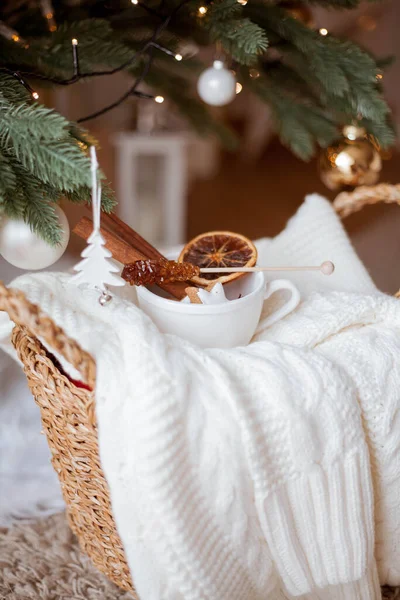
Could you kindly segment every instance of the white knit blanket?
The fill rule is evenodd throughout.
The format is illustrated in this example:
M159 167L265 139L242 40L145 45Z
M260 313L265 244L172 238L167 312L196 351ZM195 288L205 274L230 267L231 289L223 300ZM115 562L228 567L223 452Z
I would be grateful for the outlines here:
M95 357L97 364L96 402L101 460L110 487L114 516L141 600L282 600L299 596L304 600L376 600L381 598L376 566L382 583L400 584L400 411L400 302L376 291L329 204L315 195L308 200L282 236L262 243L260 264L295 259L299 263L332 259L337 265L337 274L324 283L341 291L320 291L322 277L296 278L305 299L296 312L271 328L260 327L254 342L245 348L229 350L202 350L173 336L162 335L136 305L116 297L108 307L99 307L96 293L71 287L68 275L48 274L25 276L13 282ZM0 321L0 338L9 334L10 323Z

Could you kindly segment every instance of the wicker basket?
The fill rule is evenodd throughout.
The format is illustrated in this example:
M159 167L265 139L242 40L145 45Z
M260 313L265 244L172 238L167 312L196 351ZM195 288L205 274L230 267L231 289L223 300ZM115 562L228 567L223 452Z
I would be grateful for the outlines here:
M21 291L6 288L0 281L0 310L5 310L16 325L13 330L12 341L22 362L30 389L40 409L43 429L52 453L52 464L60 480L63 496L66 503L68 520L72 530L78 538L81 548L90 558L95 566L111 580L123 589L133 593L134 598L138 599L133 586L121 541L118 534L112 513L108 487L100 464L94 398L94 393L77 387L56 367L55 362L39 341L38 336L50 347L58 352L81 373L83 379L93 390L95 382L95 364L91 356L84 351L34 305L29 302Z
M77 387L61 371L39 341L39 337L50 347L58 352L81 373L83 379L93 390L95 382L95 363L91 356L83 350L34 305L30 303L20 291L6 288L0 281L0 310L6 311L15 324L12 340L22 362L29 385L36 402L40 408L43 426L52 454L52 463L60 480L71 528L78 538L82 549L91 559L94 565L111 580L123 589L132 592L137 599L123 549L112 514L109 490L100 464L94 398L94 393ZM394 202L400 204L400 186L382 184L373 188L358 188L355 192L340 194L334 204L339 215L346 216L361 209L364 205L379 202Z

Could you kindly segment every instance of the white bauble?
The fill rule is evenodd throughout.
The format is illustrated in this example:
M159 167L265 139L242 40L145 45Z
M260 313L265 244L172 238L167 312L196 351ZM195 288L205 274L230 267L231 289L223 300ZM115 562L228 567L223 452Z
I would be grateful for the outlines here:
M68 244L70 231L68 221L64 212L57 206L55 209L62 231L62 237L61 242L58 246L53 247L32 232L30 226L21 219L14 220L4 216L0 218L0 255L8 262L14 266L26 270L36 270L43 269L52 265L63 255Z
M212 106L222 106L227 104L234 99L236 92L236 81L232 72L225 68L222 61L216 60L211 68L206 69L199 77L197 85L198 92L203 101Z

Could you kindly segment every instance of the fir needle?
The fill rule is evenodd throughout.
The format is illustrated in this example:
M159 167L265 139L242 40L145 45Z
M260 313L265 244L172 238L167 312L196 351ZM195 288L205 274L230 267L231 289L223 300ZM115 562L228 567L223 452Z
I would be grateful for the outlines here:
M244 272L242 273L278 271L318 271L326 275L330 275L334 272L335 266L331 261L325 261L319 266L300 266L278 267L263 267L259 266L253 267L240 267L236 268L232 267L215 267L201 268L200 273L237 273Z

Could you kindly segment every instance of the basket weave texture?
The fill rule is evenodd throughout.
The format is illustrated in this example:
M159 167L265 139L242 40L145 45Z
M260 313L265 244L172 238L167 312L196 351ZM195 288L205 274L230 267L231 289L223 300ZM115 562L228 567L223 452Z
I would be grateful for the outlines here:
M91 356L84 351L34 305L30 303L20 291L6 288L0 281L0 310L6 310L15 325L12 336L12 340L23 366L31 392L40 409L43 428L52 454L52 464L58 476L67 508L68 521L80 544L81 549L86 553L98 569L121 588L133 593L134 598L138 598L133 585L122 545L113 517L108 486L100 464L95 408L94 393L77 387L60 371L37 338L41 337L48 346L58 351L81 373L84 380L93 389L95 384L95 363Z
M90 558L95 566L122 589L133 593L134 598L138 599L132 581L121 541L118 534L112 513L109 489L100 463L95 409L94 392L78 388L59 370L38 339L43 339L47 345L58 352L81 373L83 379L93 390L95 383L95 364L93 358L73 340L69 339L53 321L41 313L38 307L30 303L20 291L7 288L0 281L0 310L6 311L15 324L12 340L21 361L32 393L40 409L43 427L52 455L52 464L59 478L71 528L78 538L81 548ZM346 216L361 209L364 205L379 202L400 203L400 186L381 184L372 188L363 186L351 193L342 193L336 198L334 205L339 215Z
M69 524L79 540L81 548L91 559L94 565L115 583L125 590L134 591L123 549L113 518L108 486L100 464L94 398L94 393L78 388L59 372L38 340L23 327L15 326L13 333L12 340L23 366L28 383L36 402L40 407L43 432L46 436L52 453L52 464L60 480L63 496L68 508L67 513Z

